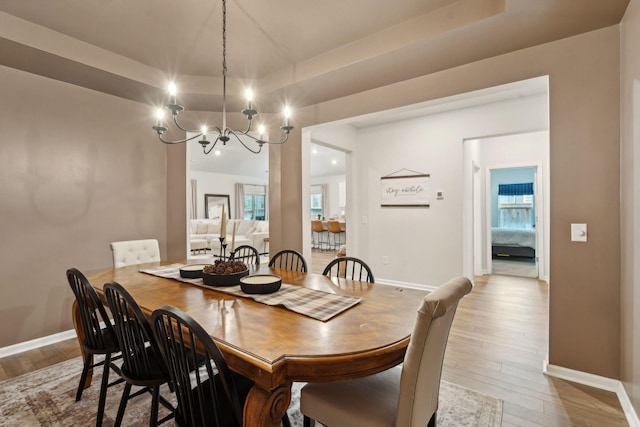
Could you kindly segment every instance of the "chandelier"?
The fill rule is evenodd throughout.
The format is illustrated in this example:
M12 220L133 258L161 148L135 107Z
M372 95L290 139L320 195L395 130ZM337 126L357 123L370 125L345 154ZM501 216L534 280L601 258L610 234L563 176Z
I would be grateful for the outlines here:
M214 126L203 126L198 130L188 130L178 122L178 114L185 108L177 103L177 87L173 82L169 83L168 89L169 95L169 103L163 108L157 108L156 113L157 121L153 128L162 142L166 144L179 144L202 137L199 141L205 154L209 154L220 141L224 146L233 137L248 150L256 154L260 152L264 144L282 144L287 141L290 131L294 128L289 123L291 111L287 105L284 110L285 121L284 125L280 127L284 134L281 141L272 142L264 139L265 129L263 125L258 126L258 138L251 133L254 116L258 116L258 111L252 106L253 96L252 90L248 89L246 93L247 101L246 108L241 111L248 121L246 130L237 130L227 127L226 112L226 79L227 75L226 54L226 0L222 0L222 31L223 53L222 69L223 85L222 127ZM174 124L180 130L195 135L179 140L165 140L162 135L169 129L165 126L164 117L164 110L169 110ZM207 140L209 136L213 141Z

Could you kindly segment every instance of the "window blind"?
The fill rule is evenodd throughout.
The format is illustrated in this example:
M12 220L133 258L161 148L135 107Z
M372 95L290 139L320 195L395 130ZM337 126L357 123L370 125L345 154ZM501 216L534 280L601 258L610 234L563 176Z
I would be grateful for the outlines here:
M516 183L514 184L499 184L498 195L510 196L527 195L533 195L533 183Z

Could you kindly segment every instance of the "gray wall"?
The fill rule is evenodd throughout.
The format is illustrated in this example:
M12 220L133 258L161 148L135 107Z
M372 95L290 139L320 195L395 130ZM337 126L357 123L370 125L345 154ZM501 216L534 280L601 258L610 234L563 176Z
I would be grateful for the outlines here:
M75 267L86 273L112 267L109 243L117 240L156 238L161 242L161 255L165 257L167 211L166 206L166 153L163 145L155 141L150 125L152 119L149 110L140 104L5 67L0 67L0 90L4 107L0 119L0 260L0 347L72 329L71 306L73 299L65 274L66 268Z

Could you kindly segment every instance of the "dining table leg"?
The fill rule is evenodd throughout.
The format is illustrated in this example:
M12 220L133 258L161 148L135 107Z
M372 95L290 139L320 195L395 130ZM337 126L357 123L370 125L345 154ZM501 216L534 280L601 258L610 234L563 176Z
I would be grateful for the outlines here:
M77 304L77 301L74 301L72 307L72 317L74 328L75 329L82 356L82 360L84 361L87 355L82 343L85 337L81 322L80 311ZM89 368L86 380L84 385L84 389L88 388L91 384L92 380L93 368ZM90 364L93 365L93 355L91 355Z
M286 412L289 406L291 398L291 383L287 383L279 386L272 390L266 390L256 384L250 390L245 402L243 420L243 427L279 427Z

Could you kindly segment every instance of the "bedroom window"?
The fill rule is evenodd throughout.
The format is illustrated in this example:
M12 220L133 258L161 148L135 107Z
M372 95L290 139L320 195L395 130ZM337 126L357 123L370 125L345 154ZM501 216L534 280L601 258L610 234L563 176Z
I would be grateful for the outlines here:
M533 195L508 196L499 195L498 201L500 208L517 207L531 207L533 204Z
M499 226L503 228L507 228L530 229L534 228L533 215L533 207L534 203L533 192L533 183L520 183L516 184L500 184L498 194L499 222Z

